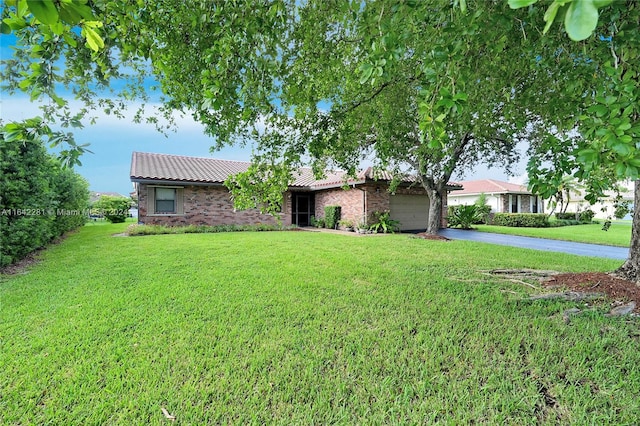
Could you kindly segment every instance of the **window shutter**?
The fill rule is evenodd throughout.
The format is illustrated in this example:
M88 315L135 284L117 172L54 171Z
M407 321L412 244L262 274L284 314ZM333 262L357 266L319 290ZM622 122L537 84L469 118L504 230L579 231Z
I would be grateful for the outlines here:
M184 192L183 188L177 188L176 191L176 201L175 199L176 205L176 214L184 214L184 199L183 192Z
M155 188L153 187L148 187L147 190L147 215L154 214L155 214Z

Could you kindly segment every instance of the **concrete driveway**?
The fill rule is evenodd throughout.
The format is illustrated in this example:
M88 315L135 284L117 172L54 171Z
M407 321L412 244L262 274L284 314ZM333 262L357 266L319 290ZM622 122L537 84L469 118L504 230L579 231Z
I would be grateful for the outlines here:
M602 245L581 243L520 236L507 235L490 233L473 230L464 230L447 228L439 230L439 235L455 240L464 240L509 246L539 250L572 254L576 255L609 258L623 260L627 258L629 249L625 248Z

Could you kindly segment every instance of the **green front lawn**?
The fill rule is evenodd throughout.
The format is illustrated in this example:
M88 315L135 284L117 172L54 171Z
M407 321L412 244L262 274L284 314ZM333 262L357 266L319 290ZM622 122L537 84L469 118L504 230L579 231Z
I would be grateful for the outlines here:
M529 228L511 227L488 225L473 225L473 227L483 232L487 232L512 235L517 235L560 240L625 247L629 247L631 235L631 226L630 222L613 222L608 231L602 231L602 224L593 224L543 228Z
M0 424L169 424L161 408L176 416L176 424L421 424L437 422L448 424L634 424L640 416L640 330L637 320L603 317L603 309L574 317L568 326L562 320L563 310L582 305L568 302L521 302L530 287L494 279L478 271L495 268L538 268L568 271L612 271L620 262L457 241L432 241L394 235L371 238L308 232L272 232L111 237L127 225L88 226L44 254L44 261L23 275L0 277Z

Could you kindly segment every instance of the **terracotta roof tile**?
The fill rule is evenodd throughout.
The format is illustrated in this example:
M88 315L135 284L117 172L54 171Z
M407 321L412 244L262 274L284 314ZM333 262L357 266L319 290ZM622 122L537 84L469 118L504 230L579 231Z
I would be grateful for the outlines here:
M457 192L456 195L476 194L485 193L525 193L529 194L527 187L522 185L490 179L458 182L463 186L463 189Z
M138 152L133 152L130 175L132 181L174 181L200 183L223 183L228 176L246 171L252 163L248 162L224 160L209 158ZM342 171L328 172L324 178L316 180L310 168L301 168L294 177L294 181L291 186L312 189L320 189L341 186L345 184L353 185L363 183L369 180L391 181L393 176L389 172L375 170L370 167L358 173L356 177L347 177L346 172ZM415 178L406 177L401 180L406 183L415 182ZM460 186L451 182L450 186Z
M131 179L143 180L168 180L210 183L222 183L229 175L246 171L251 164L247 162L221 160L210 158L194 157L149 153L134 152L132 156L131 171Z

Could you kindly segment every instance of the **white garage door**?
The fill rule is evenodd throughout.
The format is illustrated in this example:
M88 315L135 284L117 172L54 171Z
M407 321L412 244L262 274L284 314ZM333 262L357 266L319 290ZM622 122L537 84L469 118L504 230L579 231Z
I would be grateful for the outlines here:
M391 219L399 221L401 230L424 230L427 228L429 201L426 196L412 195L390 195L390 215Z

